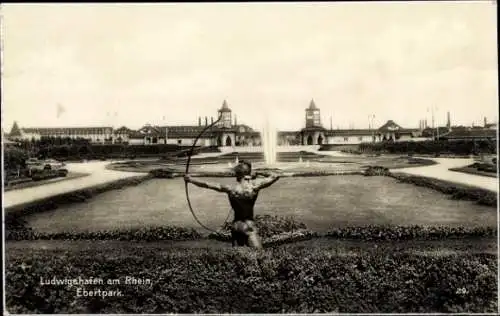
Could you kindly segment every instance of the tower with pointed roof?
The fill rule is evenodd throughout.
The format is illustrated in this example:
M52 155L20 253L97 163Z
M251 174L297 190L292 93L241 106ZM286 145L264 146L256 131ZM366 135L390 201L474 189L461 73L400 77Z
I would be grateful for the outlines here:
M13 125L9 134L9 136L14 137L20 137L22 136L21 131L17 123L17 121L14 121Z
M229 108L226 100L225 99L222 106L218 111L219 116L221 116L221 119L218 123L219 127L226 128L231 128L232 126L232 112L230 108Z
M305 123L306 128L308 128L321 127L320 110L316 105L313 99L312 99L309 106L305 111L306 111L306 125Z

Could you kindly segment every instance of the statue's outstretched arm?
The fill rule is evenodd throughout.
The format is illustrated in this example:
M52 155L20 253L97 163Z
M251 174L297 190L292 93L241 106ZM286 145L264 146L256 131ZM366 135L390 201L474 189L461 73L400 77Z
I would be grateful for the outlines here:
M266 188L270 186L279 180L280 176L276 174L271 174L271 175L260 181L259 182L256 186L255 189L258 190Z
M228 193L230 192L230 187L228 186L217 183L206 182L195 179L188 175L186 176L185 177L185 181L193 184L199 187L206 188L219 192Z

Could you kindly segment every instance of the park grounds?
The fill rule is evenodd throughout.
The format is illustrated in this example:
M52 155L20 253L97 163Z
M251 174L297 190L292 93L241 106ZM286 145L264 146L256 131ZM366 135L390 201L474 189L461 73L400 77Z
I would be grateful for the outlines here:
M185 160L177 158L168 160L135 160L108 165L107 169L129 174L128 178L63 193L58 196L16 205L6 209L6 302L9 313L311 313L316 312L343 313L496 312L498 307L497 284L497 193L477 187L406 173L404 169L436 165L435 160L394 155L379 156L329 157L319 153L301 158L310 164L285 171L282 186L262 197L262 205L270 206L269 212L262 211L256 219L265 247L262 251L232 248L228 238L228 224L224 220L227 208L202 217L218 232L205 232L195 225L187 210L174 221L165 214L158 218L153 215L158 209L139 208L134 214L125 209L118 222L112 206L103 203L106 194L144 193L163 185L172 191L163 202L183 193L182 180ZM103 285L102 289L119 290L123 296L105 297L77 297L73 287L40 286L40 278L87 277L118 280L123 275L152 280L149 286L132 286L124 284ZM221 157L193 160L193 174L221 181L231 181L230 165L235 163L235 153ZM192 188L195 209L203 215L210 211L202 192ZM395 196L389 188L399 187L418 196L401 195L394 207L390 208L382 196ZM270 207L278 201L291 200L288 205L301 205L298 200L305 200L303 209L287 212L285 205L277 211ZM411 207L419 202L441 205L422 216L422 208ZM313 197L337 194L349 200L337 205L327 198ZM223 199L210 195L210 203L215 210L224 203ZM369 205L376 196L386 209L374 209ZM294 181L302 181L316 190L297 189ZM329 190L318 191L319 187L331 182L342 183ZM225 168L209 169L210 161ZM333 214L329 220L322 220L329 211ZM322 216L314 215L314 204ZM297 162L296 156L290 155L290 162ZM356 210L349 209L347 205L356 205ZM329 164L342 167L329 169ZM85 211L93 215L85 219Z

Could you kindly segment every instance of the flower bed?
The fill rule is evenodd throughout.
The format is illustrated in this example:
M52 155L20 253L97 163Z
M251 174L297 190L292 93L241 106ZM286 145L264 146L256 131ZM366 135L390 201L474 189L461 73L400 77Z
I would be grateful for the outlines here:
M497 312L497 258L495 254L429 255L384 251L344 254L328 248L307 248L293 247L268 249L258 252L239 249L167 249L134 247L123 249L101 249L66 251L58 250L9 251L6 266L6 309L11 313L204 313L311 313L316 312L339 313L472 313ZM122 284L94 286L90 285L60 286L39 284L41 279L53 278L83 278L120 279ZM88 290L119 290L123 296L95 297L76 297L78 287ZM152 280L150 285L124 285L125 276Z
M386 226L369 225L365 226L356 226L337 228L332 229L322 236L338 239L361 240L365 241L382 240L389 240L398 241L419 239L420 240L441 240L459 238L469 238L473 237L480 238L497 236L497 231L496 227L462 227L464 226L455 227L440 225L442 226L420 226L416 225L410 226Z

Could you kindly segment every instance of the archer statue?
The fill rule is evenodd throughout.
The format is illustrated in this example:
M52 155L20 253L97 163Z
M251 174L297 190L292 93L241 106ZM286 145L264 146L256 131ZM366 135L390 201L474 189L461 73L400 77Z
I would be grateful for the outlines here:
M262 248L262 246L254 220L254 206L260 190L269 187L279 179L279 175L275 174L265 174L259 173L256 175L265 175L266 177L262 179L252 177L252 167L250 162L245 161L241 161L234 169L237 182L235 185L226 185L215 183L204 182L199 180L194 179L188 175L185 176L185 182L194 184L199 187L206 188L220 192L227 193L232 208L234 212L234 217L231 229L232 242L233 246L249 246L255 248Z

